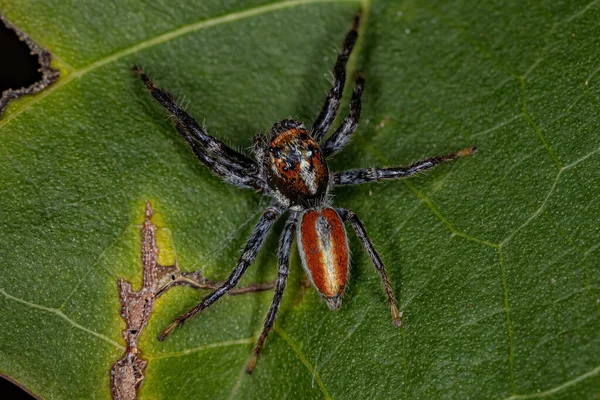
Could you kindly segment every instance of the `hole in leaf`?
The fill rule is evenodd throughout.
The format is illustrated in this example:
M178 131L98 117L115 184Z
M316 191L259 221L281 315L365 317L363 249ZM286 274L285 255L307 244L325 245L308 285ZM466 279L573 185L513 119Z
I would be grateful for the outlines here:
M0 51L3 61L0 65L0 93L7 89L18 89L28 87L34 83L42 79L42 75L39 71L40 66L38 58L35 54L31 54L31 50L24 41L20 40L15 31L0 23Z
M20 387L9 380L5 379L0 374L0 393L2 393L2 397L7 399L16 400L34 400L35 398L30 395L30 394Z
M13 24L0 13L0 19L3 23L3 29L8 29L9 44L14 35L28 47L27 54L35 54L39 63L29 69L23 69L25 73L34 69L37 75L31 84L27 86L18 86L23 84L23 82L14 82L15 77L19 80L20 73L15 74L15 67L18 71L20 65L19 58L13 57L7 57L2 51L0 45L0 52L3 62L0 65L0 77L5 77L9 80L6 86L11 88L0 92L0 116L10 101L25 95L37 93L45 89L58 79L60 72L51 66L52 57L51 53L37 45L28 35ZM18 54L19 50L15 50L13 54ZM40 73L36 70L39 65ZM6 41L0 40L0 44ZM3 68L9 68L6 72ZM16 47L23 49L20 45ZM4 61L6 59L10 60L7 62ZM20 51L22 56L23 50Z

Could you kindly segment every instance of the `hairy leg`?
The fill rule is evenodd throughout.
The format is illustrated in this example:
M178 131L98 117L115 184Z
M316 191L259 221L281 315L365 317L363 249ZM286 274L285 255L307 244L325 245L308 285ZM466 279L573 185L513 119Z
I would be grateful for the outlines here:
M187 320L211 305L234 287L241 279L248 268L255 258L260 248L264 242L271 228L280 214L280 211L274 208L270 208L265 211L256 225L235 268L230 275L221 286L213 291L202 299L201 302L184 314L175 319L164 331L159 334L158 340L161 341L172 332L174 328L183 323Z
M358 76L356 80L354 90L350 102L350 112L346 117L339 128L326 140L322 147L322 151L326 157L333 155L343 148L349 141L353 132L357 129L361 111L361 97L365 81L361 76Z
M343 220L351 223L356 235L360 240L367 251L376 269L380 274L392 316L392 321L394 325L399 326L401 325L401 315L398 310L397 305L383 261L375 249L368 236L365 227L357 216L352 211L344 209L336 209Z
M360 20L360 14L355 17L352 30L347 35L337 59L333 72L334 76L334 83L332 88L327 96L325 103L320 113L313 124L311 134L318 143L329 130L336 116L342 96L346 78L346 66L352 50L358 38L358 31Z
M374 168L351 170L339 172L333 174L333 181L336 186L359 184L384 180L399 179L410 177L424 171L428 170L441 163L452 161L458 158L474 154L476 151L476 147L469 147L453 153L432 158L427 158L414 163L408 166L393 167L387 168Z
M297 214L293 213L289 218L287 222L281 237L278 255L278 262L279 262L277 282L273 299L265 321L263 330L254 347L252 356L247 366L247 372L252 373L256 364L256 362L264 343L274 323L277 312L283 296L289 271L290 253L297 221Z
M214 173L225 181L239 187L263 190L257 185L258 179L253 176L251 169L247 169L245 173L242 168L236 168L221 162L217 159L212 158L207 154L203 145L184 127L177 122L176 128L180 134L184 137L192 149L197 158L202 162Z
M206 133L190 115L177 104L171 94L157 87L147 75L137 65L133 70L141 77L150 93L158 103L164 107L175 122L177 129L190 145L197 157L215 173L226 181L240 187L264 190L264 184L257 176L258 168L254 161L242 154L232 149L220 141Z

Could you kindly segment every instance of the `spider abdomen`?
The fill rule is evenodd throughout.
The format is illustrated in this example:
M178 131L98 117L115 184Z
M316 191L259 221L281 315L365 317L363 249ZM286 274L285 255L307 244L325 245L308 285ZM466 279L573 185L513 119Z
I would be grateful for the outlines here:
M320 209L310 209L303 213L297 226L298 246L304 269L315 287L325 299L330 309L337 309L341 304L341 298L344 291L347 279L349 264L349 253L346 233L342 220L336 211L330 207Z

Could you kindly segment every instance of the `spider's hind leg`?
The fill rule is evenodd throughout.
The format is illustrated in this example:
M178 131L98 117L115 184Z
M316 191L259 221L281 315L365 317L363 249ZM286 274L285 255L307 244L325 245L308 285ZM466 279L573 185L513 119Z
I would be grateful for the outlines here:
M260 353L264 343L274 323L277 312L282 299L289 271L289 265L291 248L294 236L294 231L296 227L297 216L294 212L288 220L285 227L280 240L280 244L278 254L278 261L279 265L278 272L278 276L273 300L265 321L263 330L255 344L252 356L247 365L247 372L252 373L256 364L257 359Z
M196 314L209 307L238 284L241 279L250 265L254 260L260 248L264 242L271 228L280 214L280 210L273 208L269 208L263 214L255 227L236 266L229 276L222 285L203 298L196 306L177 318L163 331L159 334L158 339L160 341L164 340L177 326L182 324Z
M392 321L394 325L399 326L401 325L401 314L398 310L397 305L384 264L369 238L366 231L365 227L355 213L349 210L338 208L337 211L343 220L351 223L356 235L362 243L368 253L375 268L380 274L392 316Z

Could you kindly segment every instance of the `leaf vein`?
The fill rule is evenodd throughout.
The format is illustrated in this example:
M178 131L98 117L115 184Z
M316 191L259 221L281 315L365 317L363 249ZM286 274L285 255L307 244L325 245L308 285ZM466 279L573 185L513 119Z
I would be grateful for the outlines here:
M500 246L503 246L510 242L515 235L530 224L530 223L540 215L545 208L547 202L554 192L557 186L557 184L565 168L563 167L557 174L549 190L541 204L535 212L521 225L517 228L504 239L500 244Z
M314 379L317 383L323 394L325 399L332 399L319 375L318 371L312 366L305 355L291 337L286 334L282 329L278 327L274 327L273 330L279 334L284 340L288 346L292 349L299 359L305 366L312 375Z
M600 0L594 0L586 5L585 7L568 18L563 21L565 22L570 22L585 14L587 11L600 2Z
M182 357L195 353L217 348L233 346L238 345L243 345L252 344L255 340L253 336L249 338L245 338L213 343L193 348L186 349L182 351L166 353L154 354L149 354L147 357L152 360L169 358Z
M512 393L516 393L514 364L514 344L512 322L510 315L510 310L509 293L507 281L506 269L501 246L498 250L499 261L501 269L502 282L503 286L504 306L507 322L508 347L509 374Z
M106 258L106 253L112 246L116 244L118 239L120 239L127 226L123 226L115 237L111 245L109 245L100 253L96 259L86 270L77 282L76 282L71 291L65 298L57 309L62 311L67 303L76 292L77 292L81 285L90 274L101 261Z
M14 301L20 303L29 307L53 314L66 321L74 327L90 334L120 349L124 349L124 346L123 346L106 336L83 326L73 320L66 315L61 310L44 306L27 301L13 296L9 294L2 288L0 288L0 292L6 299Z
M172 40L184 35L198 31L207 28L287 8L318 3L356 3L360 0L288 0L290 1L277 2L223 15L189 24L138 43L134 45L101 58L81 68L73 70L70 74L63 78L59 78L57 82L39 94L21 108L6 116L4 120L0 122L0 130L16 117L44 98L60 88L68 84L76 78L79 78L88 73L101 67L119 60L129 55L134 54L146 49Z
M509 397L504 400L513 400L528 399L548 397L580 382L595 376L600 373L600 366L597 367L583 374L578 376L555 387L544 391L530 394L516 394Z

